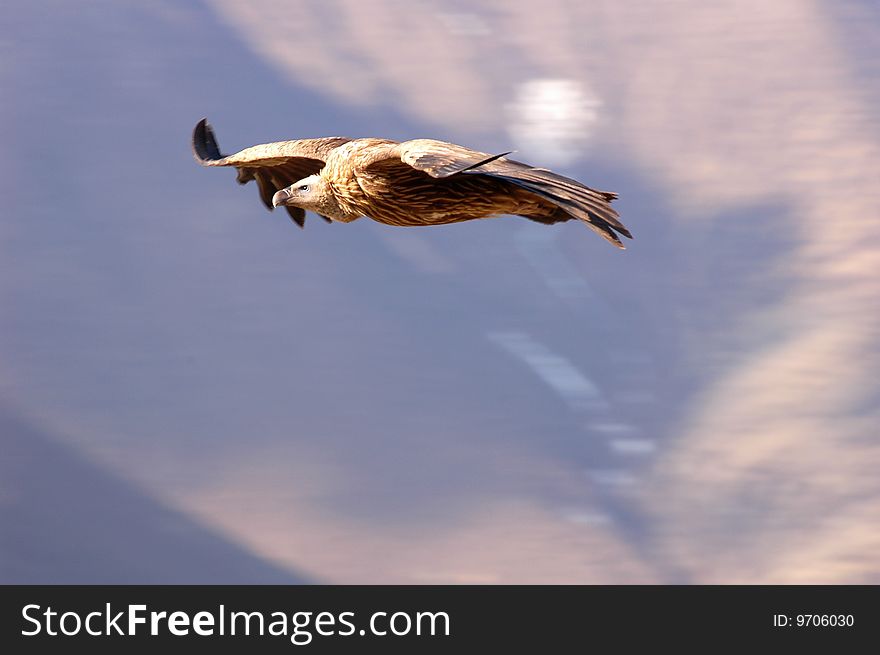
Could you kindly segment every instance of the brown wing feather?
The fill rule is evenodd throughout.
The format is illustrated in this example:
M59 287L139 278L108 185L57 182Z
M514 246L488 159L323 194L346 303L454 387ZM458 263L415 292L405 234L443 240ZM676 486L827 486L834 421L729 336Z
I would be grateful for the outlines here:
M476 151L457 145L429 139L418 139L387 147L384 157L396 157L413 168L423 171L435 178L445 178L455 175L475 175L491 177L516 188L524 190L553 205L544 215L530 214L525 217L549 223L565 220L556 208L563 210L571 218L581 219L602 236L619 247L623 247L617 233L632 239L631 232L620 222L618 213L609 204L618 194L589 188L574 180L545 169L532 167L524 163L508 159L503 155L497 155Z
M494 155L469 149L465 147L449 143L427 139L419 139L405 142L399 145L399 156L402 161L416 169L424 171L436 178L443 178L477 168L496 160L510 153L505 153Z
M262 202L271 211L273 207L271 200L275 192L321 170L329 154L333 149L350 140L344 137L334 137L288 141L264 144L250 147L231 155L221 155L213 130L206 119L201 119L194 129L192 146L196 161L205 166L232 166L237 168L237 181L242 184L256 180ZM290 218L302 228L306 213L299 208L287 207Z

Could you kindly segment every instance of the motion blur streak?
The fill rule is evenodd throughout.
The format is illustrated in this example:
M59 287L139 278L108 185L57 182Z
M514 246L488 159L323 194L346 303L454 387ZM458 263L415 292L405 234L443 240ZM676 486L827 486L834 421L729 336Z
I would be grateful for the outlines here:
M54 439L19 438L0 478L0 579L93 581L97 551L125 562L123 504L152 503L176 519L163 538L190 534L233 582L295 573L330 582L619 582L880 583L880 309L880 77L876 4L868 2L563 2L463 2L208 0L203 4L35 3L11 0L0 29L0 84L0 192L7 203L0 231L0 407ZM251 195L191 164L187 132L205 114L223 127L227 147L331 134L438 138L515 156L620 193L619 210L637 238L623 254L575 226L530 226L507 218L400 234L367 222L299 231L255 205ZM65 458L97 467L124 488L113 522L65 522L61 508L90 497L60 463ZM602 403L574 404L534 365L537 352L601 393ZM114 568L120 580L149 582L158 561ZM62 527L75 557L61 559L41 545ZM32 486L40 479L44 504L34 513Z

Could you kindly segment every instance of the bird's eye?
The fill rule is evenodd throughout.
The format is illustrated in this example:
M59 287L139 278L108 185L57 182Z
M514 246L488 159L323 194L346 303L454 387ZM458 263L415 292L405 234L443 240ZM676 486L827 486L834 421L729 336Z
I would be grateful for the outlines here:
M305 184L306 185L301 185L299 188L300 191L304 192L308 192L309 190L309 185Z

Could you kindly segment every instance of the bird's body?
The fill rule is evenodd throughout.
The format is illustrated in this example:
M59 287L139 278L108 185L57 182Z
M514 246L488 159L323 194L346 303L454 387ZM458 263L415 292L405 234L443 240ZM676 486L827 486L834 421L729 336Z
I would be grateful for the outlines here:
M388 144L371 139L358 139L333 150L320 176L327 179L344 213L330 218L346 222L365 215L381 223L397 226L439 225L487 217L498 214L516 214L518 209L530 205L526 195L507 188L501 183L489 177L460 175L436 179L426 173L407 166L375 164L359 168L350 164L360 158L369 159ZM535 209L533 201L530 208Z
M285 206L295 223L304 225L304 209L312 210L328 220L346 222L365 216L392 226L421 226L446 224L506 214L522 216L546 224L579 219L615 245L623 247L616 233L632 238L609 203L617 195L592 189L550 171L441 141L421 139L401 143L382 139L349 139L338 137L283 142L254 146L227 157L220 154L210 126L203 120L196 127L192 141L197 160L207 166L236 166L241 184L256 178L263 201L268 207Z

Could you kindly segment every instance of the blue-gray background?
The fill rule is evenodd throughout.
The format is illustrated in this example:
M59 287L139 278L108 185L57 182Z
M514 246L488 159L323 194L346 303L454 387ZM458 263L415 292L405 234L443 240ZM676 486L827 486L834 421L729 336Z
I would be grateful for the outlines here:
M880 348L880 81L877 4L869 2L544 2L252 1L144 2L8 0L0 33L0 582L880 582ZM636 239L621 253L578 224L545 227L512 217L416 231L368 222L329 226L312 217L303 231L260 205L255 188L235 185L232 171L202 169L190 157L190 129L207 115L225 151L269 141L327 135L441 138L488 151L518 150L517 157L620 193L619 210Z

